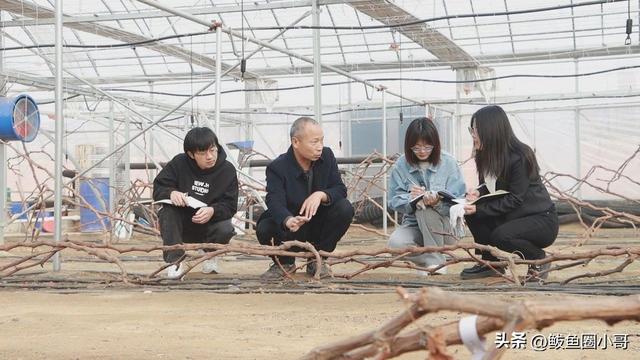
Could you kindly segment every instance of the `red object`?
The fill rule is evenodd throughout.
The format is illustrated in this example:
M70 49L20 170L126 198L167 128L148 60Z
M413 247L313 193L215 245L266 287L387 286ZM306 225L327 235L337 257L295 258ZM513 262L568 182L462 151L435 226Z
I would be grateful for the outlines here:
M50 219L52 220L45 220L42 225L42 231L45 232L49 233L53 233L55 229L55 224L54 219Z

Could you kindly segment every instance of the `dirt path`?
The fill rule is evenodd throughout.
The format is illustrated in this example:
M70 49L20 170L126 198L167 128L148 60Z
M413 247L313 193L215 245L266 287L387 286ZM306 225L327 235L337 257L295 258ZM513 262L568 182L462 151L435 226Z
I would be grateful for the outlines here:
M140 290L66 294L21 291L17 292L4 291L0 293L0 359L295 359L317 346L376 328L401 311L403 306L394 294L370 295L323 295L315 294L293 295L264 294L230 295L208 293L199 291L147 292ZM622 323L611 329L601 322L588 321L573 324L569 323L553 327L543 333L555 332L569 334L595 333L600 335L618 333L630 334L630 350L573 350L537 352L530 350L511 350L504 359L553 359L564 358L637 359L640 352L640 325L636 323ZM427 323L449 322L460 316L446 313L428 317ZM469 353L461 347L453 347L450 351L455 358L469 358ZM502 298L523 299L539 298L550 295L496 295ZM402 357L410 359L425 358L423 353ZM532 336L538 332L530 331L527 335Z
M222 275L202 275L197 268L185 281L167 281L155 286L128 287L118 282L110 282L119 274L116 267L74 251L66 251L64 256L63 272L53 274L50 264L28 270L34 273L2 279L0 289L0 359L296 359L315 347L375 329L402 311L404 306L392 290L399 285L410 287L439 286L471 296L485 296L489 302L493 299L517 300L546 298L559 299L569 296L556 281L572 275L615 268L624 259L600 258L591 262L588 268L575 267L549 277L557 283L523 292L510 285L488 285L482 281L460 281L458 274L466 264L450 265L448 274L426 279L418 277L414 271L397 268L383 268L368 272L348 281L326 281L320 284L312 282L302 271L295 275L297 294L262 293L267 292L292 291L289 287L269 287L259 282L258 277L269 265L269 258L240 256L222 258ZM569 350L533 351L529 345L526 350L508 350L503 359L580 359L619 360L640 358L640 323L624 322L612 327L596 321L558 324L541 332L546 336L552 333L576 336L595 334L600 338L617 334L629 334L629 350ZM558 240L550 250L566 252L591 250L607 246L636 246L640 241L637 231L602 231L584 247L572 248L582 229L564 226ZM615 293L615 286L626 287L626 293L635 291L640 270L640 263L636 262L623 271L603 278L587 279L593 286L571 285L575 289L589 290L589 294ZM128 254L123 260L131 273L149 274L162 265L159 254ZM352 230L340 244L339 250L384 247L385 239ZM423 323L431 325L450 322L461 318L459 313L438 313L425 318ZM469 359L471 354L459 345L449 349L455 359ZM28 248L0 257L1 265L29 253ZM356 264L334 266L337 274L357 270ZM319 293L340 290L373 293L354 295ZM426 352L405 355L402 359L424 359ZM142 245L154 244L155 239L136 239ZM539 332L527 331L528 341ZM253 293L229 295L228 291ZM491 334L487 342L495 342L495 334ZM16 288L41 290L15 290Z

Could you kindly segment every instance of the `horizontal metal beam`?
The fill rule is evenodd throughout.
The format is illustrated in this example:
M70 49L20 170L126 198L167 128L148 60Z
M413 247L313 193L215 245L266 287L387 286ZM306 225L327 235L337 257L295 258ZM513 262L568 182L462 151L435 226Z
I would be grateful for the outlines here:
M608 47L595 49L568 51L554 51L521 53L513 55L487 55L474 57L476 60L485 65L495 66L505 63L570 59L580 59L597 57L640 54L640 45L632 45L630 46ZM388 71L401 69L430 69L436 67L452 67L452 62L437 60L433 60L402 61L402 65L396 61L384 62L376 62L354 63L346 65L334 65L342 70L355 73L361 72L382 71ZM297 75L305 75L312 74L313 70L311 66L301 66L293 69L290 67L275 67L263 69L255 69L264 77L285 76L294 74ZM458 62L459 67L466 67L463 65L468 65L472 68L472 63Z
M619 104L611 101L618 100L620 104L628 102L637 102L640 97L640 92L636 92L630 93L625 90L617 90L613 91L606 91L596 92L592 91L584 92L546 94L515 96L499 96L491 99L491 103L509 105L508 103L518 102L512 106L518 106L518 111L522 110L523 104L531 106L530 111L537 111L580 108L587 108L593 106L601 106L596 104L587 102L603 102L605 107L614 107ZM483 97L473 97L475 98L453 99L445 99L433 100L433 104L441 106L456 105L460 105L464 107L470 106L477 110L477 107L485 104L487 100ZM540 103L555 103L559 106L548 105L545 107ZM471 115L473 111L467 113L463 112L459 115ZM576 104L577 100L586 102ZM567 101L572 103L566 106ZM625 101L625 99L630 99L630 101ZM534 106L530 104L537 104Z
M507 56L503 55L494 55L480 56L475 59L492 66L532 61L557 61L567 59L587 59L601 57L606 57L610 59L619 58L640 54L640 45L632 45L630 46L609 47L588 50L533 52ZM156 74L147 76L139 75L103 77L88 77L84 79L93 84L147 84L152 81L157 84L172 83L183 81L192 81L197 84L214 76L214 72L193 72ZM355 63L347 65L334 65L348 72L358 73L384 71L397 71L398 69L419 71L450 67L448 63L437 60L421 60L419 61L404 61L400 64L394 61L388 62L377 62ZM275 67L254 69L264 77L295 77L304 76L312 73L312 67L308 66L294 67ZM71 78L65 80L65 84L80 84ZM38 77L46 82L54 81L52 77ZM325 73L331 73L325 69ZM224 81L234 81L229 79Z
M8 83L15 83L27 86L32 86L43 89L50 90L55 89L55 83L51 80L44 79L38 76L34 76L11 69L0 70L0 76L6 78ZM160 110L164 112L169 111L173 109L172 105L147 99L130 96L117 95L109 94L120 101L130 101L139 106L142 106L146 108ZM95 90L85 87L69 84L65 81L65 92L68 94L75 94L89 96L96 98L103 98L104 95ZM213 111L191 111L188 107L174 111L179 115L190 115L194 113L201 113L212 117L215 115ZM221 119L228 123L241 124L246 122L244 119L228 117Z
M200 66L215 71L215 65L216 61L212 56L208 56L193 52L174 45L159 43L148 43L139 45L140 47L144 47L157 52L184 60L188 63ZM69 28L108 38L113 39L127 43L147 41L151 39L138 34L115 28L98 24L73 23L63 24ZM38 5L28 1L12 0L0 0L0 9L17 15L30 17L37 19L54 19L55 14L53 10ZM245 72L244 78L260 78L257 74L250 72ZM242 78L238 70L228 75L238 79ZM226 64L222 64L224 72L230 67Z
M265 3L247 3L242 7L238 5L213 6L195 7L177 7L175 8L188 11L194 15L207 15L242 12L241 11L247 12L271 10L305 7L311 6L311 0L300 0L296 1L284 1ZM172 16L163 11L153 10L143 10L138 12L134 12L107 14L97 14L86 16L65 16L63 20L63 24L81 23L90 23L114 21L144 19L160 18ZM50 25L54 25L54 19L44 19L34 20L22 20L4 21L0 22L0 27L18 27L27 26ZM318 0L321 5L344 4L345 0Z
M369 160L374 163L381 163L383 159L376 159L370 160L370 156L358 156L354 157L336 157L337 164L359 164L366 160ZM265 167L273 161L272 159L254 159L247 162L244 167ZM129 169L133 170L157 169L156 163L149 163L129 163ZM66 170L62 174L66 177L72 178L76 176L78 172L73 170ZM164 162L158 163L163 167L168 163ZM124 164L121 164L120 167L124 169Z
M453 64L452 68L473 67L477 67L479 64L474 58L460 47L453 41L425 23L415 25L396 27L397 31L434 55L440 60ZM386 25L396 25L421 20L397 5L385 0L369 0L369 1L349 4L355 9L369 16Z
M502 64L511 64L519 62L540 61L560 61L566 59L587 59L607 56L608 59L620 58L640 54L640 45L625 46L594 49L588 50L539 52L525 53L507 56L503 55L480 56L475 59L492 66L498 66ZM186 72L182 73L173 73L157 74L146 76L141 75L102 77L89 77L84 79L93 84L147 84L151 82L158 84L186 81L198 84L214 76L214 72ZM400 69L417 71L451 67L448 63L437 60L422 60L418 61L403 61L402 64L394 61L386 62L377 62L355 63L347 65L334 65L345 71L356 73L387 71L396 71ZM288 67L258 68L254 69L264 77L297 77L312 74L312 67L304 66L292 68ZM73 79L67 79L64 84L79 84ZM52 77L41 77L47 81L52 81ZM324 69L324 73L333 73ZM230 79L222 81L234 81Z

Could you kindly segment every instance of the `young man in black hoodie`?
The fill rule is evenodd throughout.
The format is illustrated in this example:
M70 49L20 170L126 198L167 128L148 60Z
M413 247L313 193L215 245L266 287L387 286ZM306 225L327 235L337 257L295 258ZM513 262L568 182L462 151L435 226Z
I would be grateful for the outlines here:
M230 219L237 212L238 186L236 170L232 164L226 160L226 155L213 131L205 127L197 127L190 130L185 137L183 147L185 152L177 155L159 172L154 181L153 197L155 201L169 199L172 204L163 204L158 214L163 245L167 246L185 243L210 243L227 244L235 233ZM184 256L184 249L163 251L164 261L168 263L179 263ZM168 267L167 277L177 279L184 275L185 268L183 264ZM203 273L218 273L216 257L203 263ZM189 196L207 205L195 209L188 204Z
M309 242L317 249L331 252L350 226L354 213L351 203L346 199L347 191L339 173L336 160L330 148L322 146L324 138L322 129L316 121L307 117L302 117L293 122L290 132L291 145L286 153L281 155L267 166L266 173L267 190L266 203L269 209L260 216L256 231L259 242L264 245L278 245L284 241L297 240ZM273 257L275 263L261 276L261 280L277 280L285 276L284 270L289 273L295 272L295 257ZM307 274L313 276L317 268L316 261L307 263ZM320 277L329 276L329 269L324 264L320 270Z

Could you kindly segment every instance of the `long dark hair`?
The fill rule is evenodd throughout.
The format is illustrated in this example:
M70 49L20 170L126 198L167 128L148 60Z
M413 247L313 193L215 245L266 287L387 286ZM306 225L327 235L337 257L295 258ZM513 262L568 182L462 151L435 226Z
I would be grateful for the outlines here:
M472 115L470 126L476 129L481 145L480 149L475 151L475 161L478 172L483 176L490 174L498 178L507 179L508 175L509 159L510 153L515 152L521 154L524 159L528 173L528 177L533 180L539 176L539 168L535 154L529 146L518 140L513 131L505 111L499 106L495 105L491 105L481 108Z
M441 157L441 148L438 131L435 125L431 119L425 117L421 117L413 120L408 127L405 135L404 148L406 161L411 165L416 166L420 161L411 148L416 145L417 142L421 140L433 146L433 150L427 159L428 162L434 165L438 165Z

